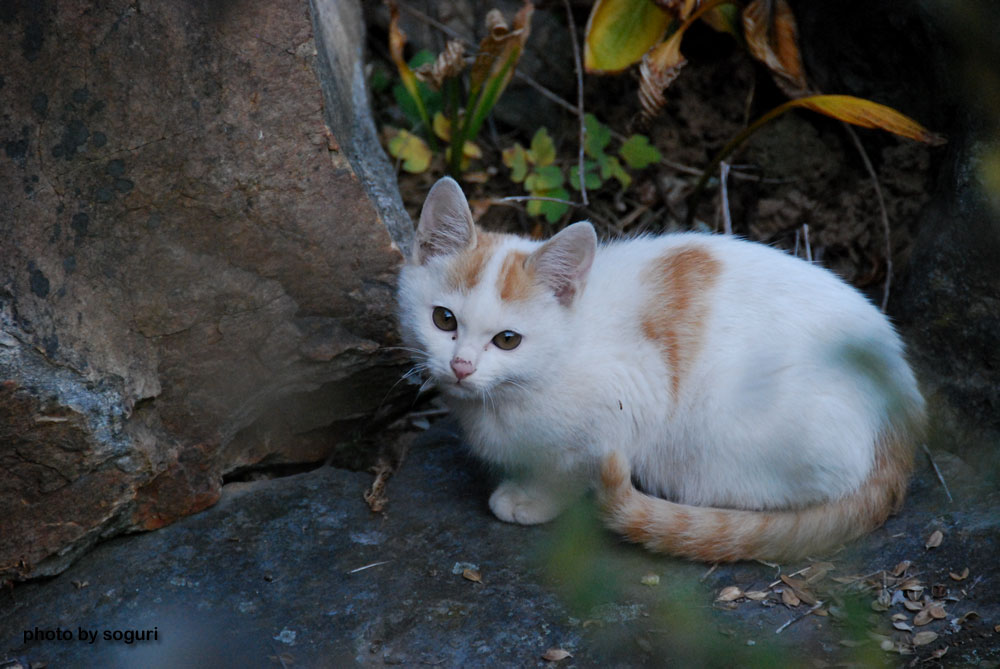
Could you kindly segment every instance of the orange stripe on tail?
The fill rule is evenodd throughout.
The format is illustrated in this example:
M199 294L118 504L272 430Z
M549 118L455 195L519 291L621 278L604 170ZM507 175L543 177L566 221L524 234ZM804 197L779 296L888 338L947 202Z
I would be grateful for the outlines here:
M620 453L612 453L602 463L600 499L607 525L631 542L644 544L650 550L707 562L725 562L748 559L785 561L822 553L865 534L880 526L902 503L912 465L910 441L894 433L880 440L877 445L875 465L866 479L856 491L843 498L805 509L784 511L755 511L701 507L674 503L642 493L632 485L628 464Z

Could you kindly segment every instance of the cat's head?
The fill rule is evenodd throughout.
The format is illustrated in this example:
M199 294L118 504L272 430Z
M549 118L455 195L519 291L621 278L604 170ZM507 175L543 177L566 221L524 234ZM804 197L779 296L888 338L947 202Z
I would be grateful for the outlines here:
M423 353L416 355L442 391L459 398L484 398L497 392L525 390L549 373L576 337L568 329L574 307L583 289L595 254L597 241L593 227L587 222L570 225L545 243L510 235L484 232L474 225L467 200L456 182L446 177L432 187L421 212L414 252L400 276L399 299L401 328L408 345Z

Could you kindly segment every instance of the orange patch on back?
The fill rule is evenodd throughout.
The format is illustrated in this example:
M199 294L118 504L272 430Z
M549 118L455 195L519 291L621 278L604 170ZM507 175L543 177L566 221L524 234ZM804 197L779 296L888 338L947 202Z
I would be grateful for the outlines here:
M538 287L533 271L525 266L525 261L528 256L527 252L515 251L508 254L504 260L498 275L497 289L503 301L514 301L528 299L536 292Z
M720 263L706 250L694 246L670 250L647 269L644 275L645 282L654 287L654 296L646 308L646 313L641 324L644 335L658 345L671 373L671 388L674 399L678 397L681 381L689 370L701 346L702 332L709 309L709 297L720 270Z
M448 282L450 288L457 291L468 292L479 283L483 271L500 239L500 235L477 229L476 244L473 248L465 251L458 255L449 269Z

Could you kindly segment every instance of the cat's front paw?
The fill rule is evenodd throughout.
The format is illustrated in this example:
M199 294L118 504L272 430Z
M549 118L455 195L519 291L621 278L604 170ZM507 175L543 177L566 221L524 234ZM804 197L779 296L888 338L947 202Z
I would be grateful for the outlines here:
M553 519L562 511L562 504L545 488L508 480L501 483L489 498L489 506L497 518L506 522L528 525L544 523Z

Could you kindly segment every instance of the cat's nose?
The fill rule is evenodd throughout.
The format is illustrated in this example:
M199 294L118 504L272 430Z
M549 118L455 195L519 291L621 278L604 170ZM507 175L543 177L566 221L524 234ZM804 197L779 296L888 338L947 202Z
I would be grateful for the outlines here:
M472 374L475 370L475 366L470 362L460 358L456 357L450 362L451 368L457 379L460 381Z

